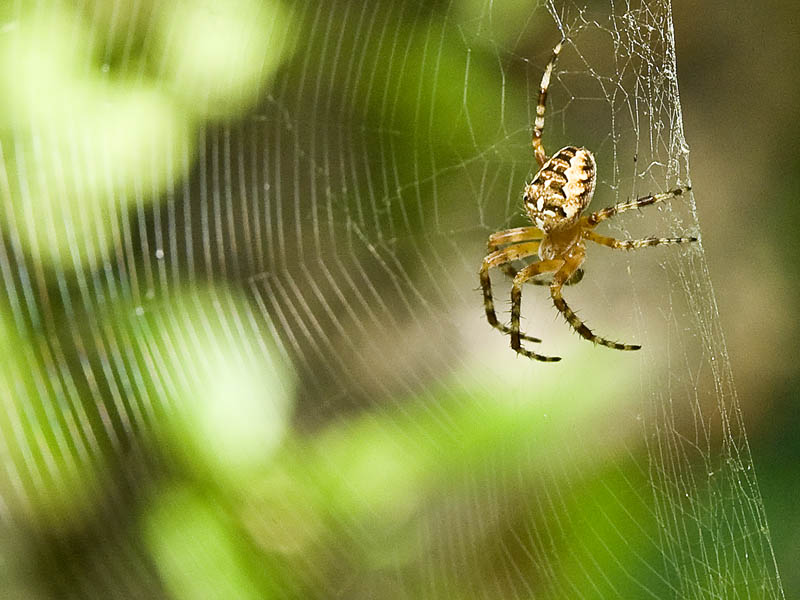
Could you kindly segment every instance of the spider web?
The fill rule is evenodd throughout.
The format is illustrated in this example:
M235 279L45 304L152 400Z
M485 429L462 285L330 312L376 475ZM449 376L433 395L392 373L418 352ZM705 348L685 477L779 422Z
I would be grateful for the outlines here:
M45 158L48 122L32 111L2 133L0 181L3 209L4 338L20 353L1 371L6 410L2 421L0 509L11 533L0 563L13 574L15 554L38 558L54 597L162 597L193 584L169 572L190 562L200 573L245 552L218 527L217 509L238 525L251 561L271 565L255 579L273 595L309 597L784 598L701 244L623 254L592 247L583 282L564 293L597 332L644 345L639 353L617 353L582 342L557 318L544 288L526 287L523 303L524 328L544 341L536 349L564 358L553 366L522 360L484 320L476 276L488 233L526 223L520 212L520 190L536 171L529 138L541 73L557 39L567 38L551 86L544 140L549 153L570 143L594 150L600 174L593 208L690 182L689 151L683 131L670 2L659 0L503 4L484 0L433 3L400 1L287 3L285 49L255 101L238 122L212 117L193 132L174 130L166 151L156 148L129 185L116 185L114 162L85 160L91 130L76 125L59 151L76 160ZM80 15L95 37L117 36L124 51L102 59L121 76L144 77L130 47L154 54L159 2L144 3L125 27L98 4L81 4ZM701 233L692 196L615 219L606 230L618 237ZM210 509L200 500L213 492L188 492L174 481L210 478L185 466L191 453L246 465L241 476L210 477L224 499ZM58 204L71 185L114 198L72 213ZM171 526L202 514L200 547L172 545ZM263 597L246 592L244 558L228 570L229 597ZM213 422L192 420L193 406L220 385ZM7 33L26 17L17 3L6 13ZM495 273L496 306L504 308L509 286ZM37 167L54 173L48 186L37 186ZM235 433L218 441L214 420ZM13 591L30 590L26 578L16 575ZM262 428L235 420L239 410Z

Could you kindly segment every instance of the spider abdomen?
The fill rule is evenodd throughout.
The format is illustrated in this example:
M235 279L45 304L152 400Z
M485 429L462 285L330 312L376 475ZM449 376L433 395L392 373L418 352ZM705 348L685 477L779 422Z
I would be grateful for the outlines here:
M523 196L524 205L530 219L539 228L546 232L563 228L575 223L584 209L588 206L594 192L596 177L596 166L594 156L589 150L567 145L546 161L531 183L526 186Z

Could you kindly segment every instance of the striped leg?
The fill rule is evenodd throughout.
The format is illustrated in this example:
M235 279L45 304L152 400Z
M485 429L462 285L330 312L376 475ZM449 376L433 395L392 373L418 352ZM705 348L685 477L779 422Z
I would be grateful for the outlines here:
M668 244L688 243L699 241L694 237L650 238L632 240L619 240L612 237L599 235L591 231L586 231L586 238L598 244L617 249L630 250L653 246Z
M528 226L515 228L497 232L489 236L487 244L488 250L490 254L496 251L503 245L535 240L539 240L544 237L544 233L536 227ZM512 279L516 276L517 271L510 262L506 262L498 266L506 275Z
M512 329L498 322L494 306L489 271L490 267L498 267L511 261L528 257L538 252L539 240L514 245L492 252L484 258L479 274L481 286L483 291L485 312L487 320L491 326L506 334L512 333ZM536 343L541 341L540 339L525 335L519 333L519 327L516 334L521 338Z
M488 252L491 253L499 249L502 245L522 242L532 240L538 240L544 238L544 233L536 227L529 226L515 228L497 232L489 236L487 244ZM498 266L503 272L507 276L512 279L516 276L518 272L509 261ZM567 285L573 285L579 283L582 279L584 275L583 269L578 269L573 277L564 284ZM527 283L542 286L550 286L549 280L531 279Z
M551 58L546 67L541 80L539 96L536 110L536 114L532 139L532 145L536 159L540 167L544 165L547 159L547 155L542 143L542 136L546 106L547 95L553 69L563 44L564 40L561 40L555 47Z
M515 277L512 288L511 297L512 304L511 311L511 346L517 353L539 361L552 362L560 361L561 357L539 355L522 347L521 342L524 338L520 333L520 321L522 290L522 285L528 280L538 275L558 270L565 263L561 259L538 261L525 267Z
M582 262L584 258L584 254L579 254L568 261L564 265L554 276L551 285L551 296L555 306L573 328L584 338L596 344L600 344L614 349L623 350L638 350L642 346L618 343L595 335L580 319L575 313L567 304L562 295L561 290L563 283L571 277L574 272Z
M605 220L612 218L618 214L634 208L639 208L665 201L677 196L680 196L691 190L691 186L683 186L661 194L651 194L631 201L620 203L593 213L586 218L587 224L592 227Z
M544 237L544 233L536 227L530 226L525 226L499 231L489 236L488 243L488 248L491 253L502 245L517 243L525 241L540 240Z

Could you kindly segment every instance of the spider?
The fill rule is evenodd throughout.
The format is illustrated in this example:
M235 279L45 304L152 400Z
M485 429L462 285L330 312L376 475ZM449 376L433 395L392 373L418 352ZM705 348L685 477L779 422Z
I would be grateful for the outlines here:
M610 348L628 351L641 349L640 345L623 344L595 335L567 304L562 295L562 286L577 283L583 276L581 266L585 259L587 241L616 249L629 250L665 244L674 244L697 241L696 237L649 238L634 240L620 240L595 233L594 228L602 222L628 210L666 201L689 191L691 186L682 186L662 194L652 194L603 209L585 216L580 216L592 199L596 182L596 167L593 153L584 147L565 146L548 159L542 141L547 94L553 69L564 42L563 38L555 47L542 76L532 138L533 151L540 169L530 184L525 185L522 198L527 216L534 225L500 231L488 236L488 254L483 260L479 275L483 294L486 317L490 325L510 337L512 350L532 359L548 362L560 361L561 357L541 355L523 347L522 340L537 343L542 340L520 333L520 318L522 287L525 282L550 286L550 295L556 308L572 328L585 339ZM511 294L511 327L499 323L494 307L489 270L496 266L513 279ZM538 254L538 260L517 271L511 262ZM536 276L553 272L550 282L538 280Z

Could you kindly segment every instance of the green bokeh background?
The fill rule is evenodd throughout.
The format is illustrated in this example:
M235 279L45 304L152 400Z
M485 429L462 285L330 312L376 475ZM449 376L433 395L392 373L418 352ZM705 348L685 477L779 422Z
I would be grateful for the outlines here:
M694 558L728 540L686 537L681 555L665 557L654 542L663 532L648 500L653 485L642 431L618 425L641 414L642 362L569 342L572 370L548 371L486 349L470 312L465 343L424 328L441 292L418 257L433 255L444 273L475 272L481 249L464 251L491 230L517 223L516 190L531 168L521 163L539 73L557 35L548 10L530 2L380 2L368 12L351 3L294 3L283 0L7 3L0 10L0 215L2 219L0 343L0 517L0 596L11 598L567 598L778 597L769 547L704 587L688 588ZM797 134L797 21L791 3L770 2L768 8L738 0L704 7L702 19L686 2L674 7L678 78L703 244L753 456L768 525L787 598L797 595L800 528L795 360L797 268L793 197L800 167L790 149ZM364 294L340 297L315 264L323 257L349 257L363 267L352 276ZM612 147L601 125L592 123L591 102L580 103L586 135L602 152ZM652 368L687 386L688 375L655 351ZM759 498L732 495L710 500L712 507L745 504L758 521ZM554 138L572 133L570 107L551 110ZM304 296L286 283L307 277L320 285ZM463 171L483 169L485 188L464 182ZM411 348L387 356L378 332L396 335L390 346ZM312 331L291 330L295 310ZM642 311L602 323L604 330L626 322ZM390 27L375 29L376 14L389 14ZM262 237L247 237L254 221L263 224ZM599 309L616 302L603 294ZM704 530L716 532L713 513Z

